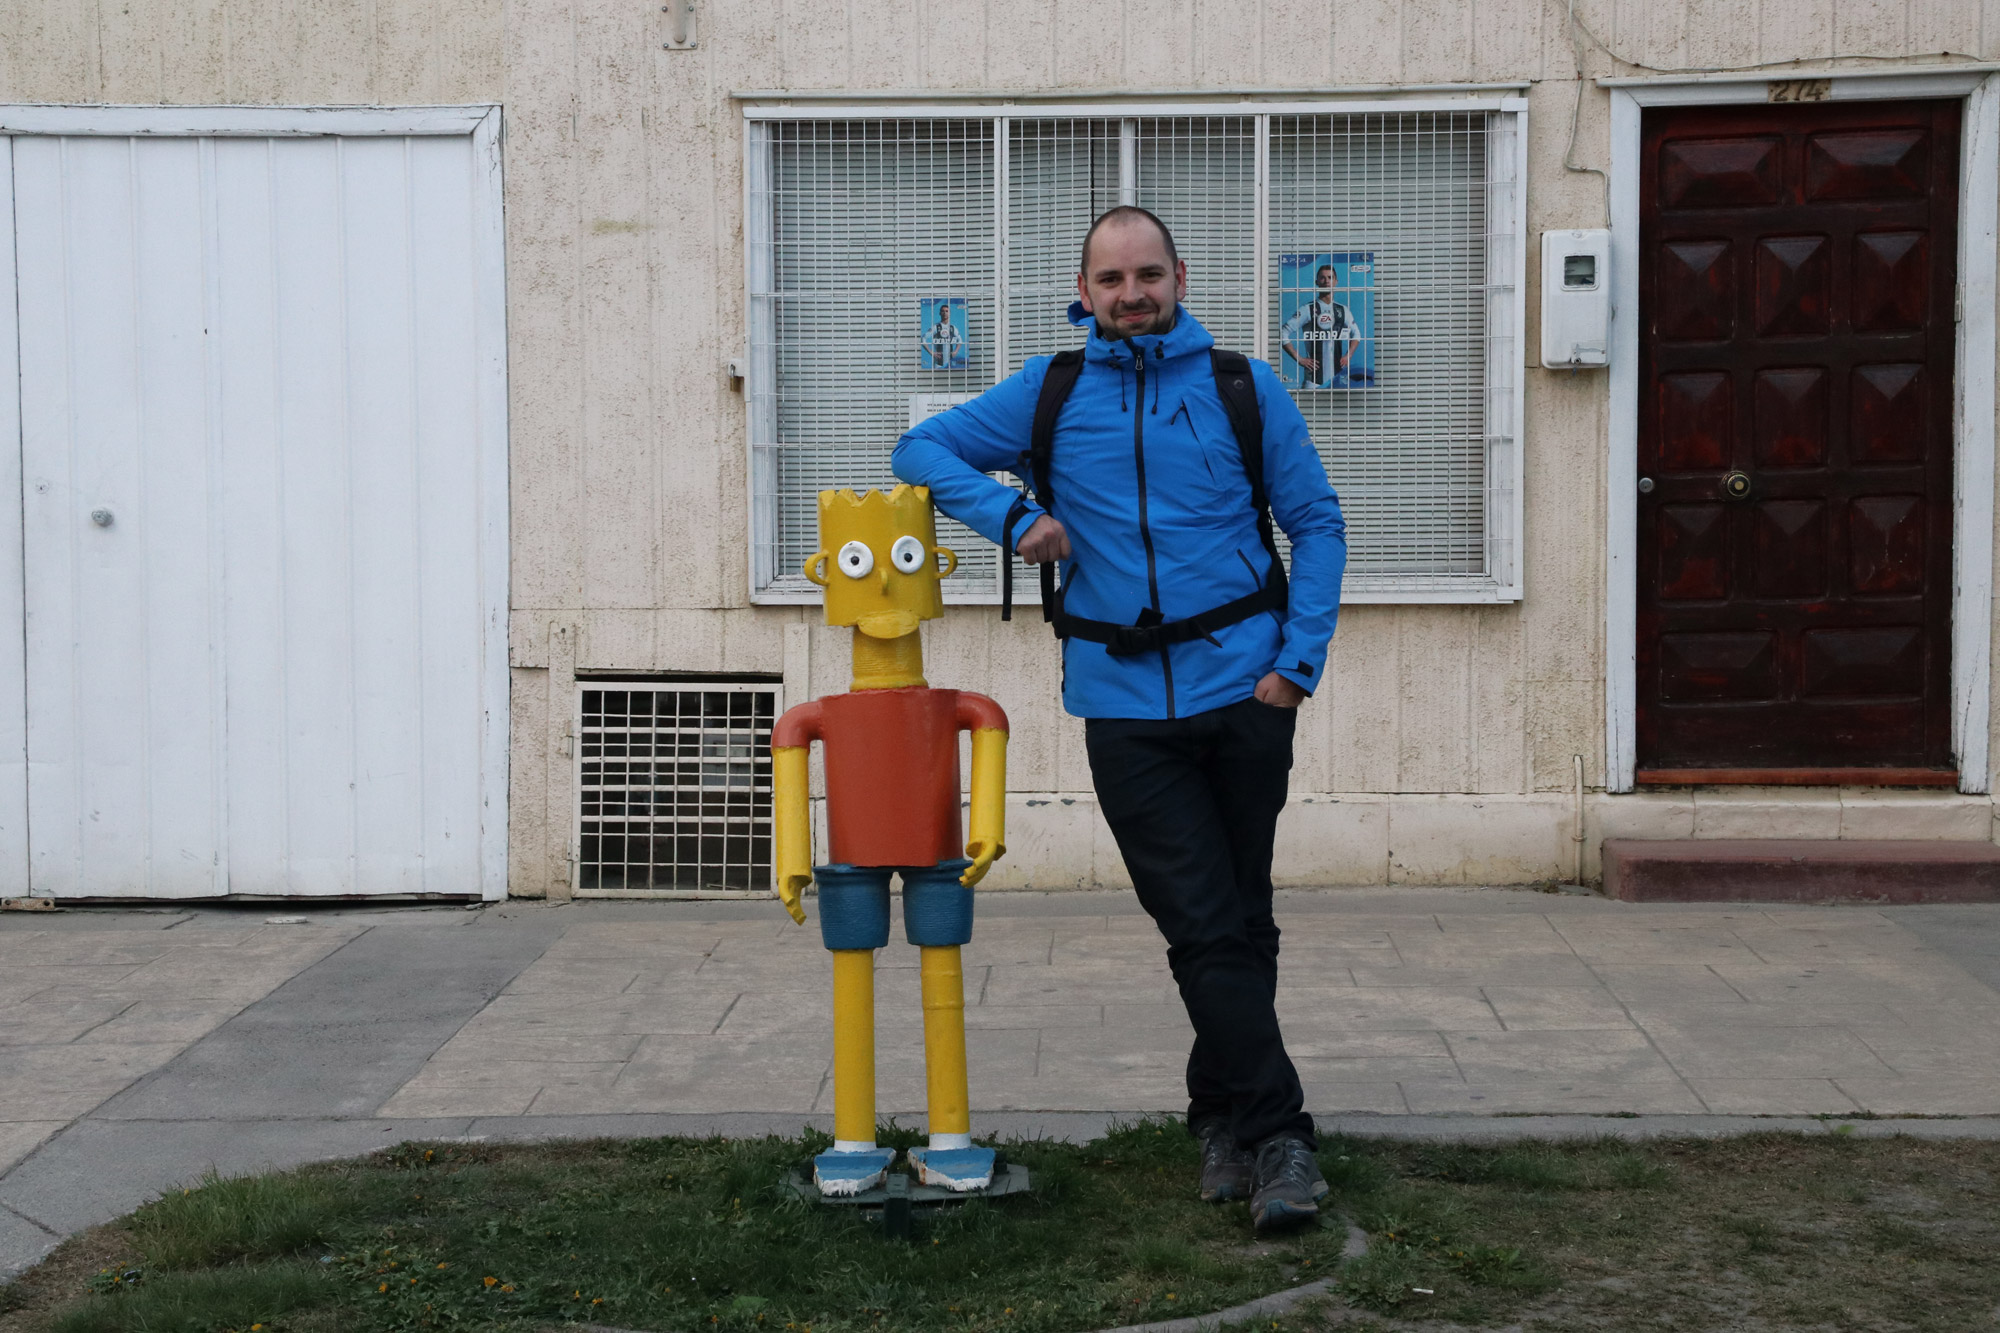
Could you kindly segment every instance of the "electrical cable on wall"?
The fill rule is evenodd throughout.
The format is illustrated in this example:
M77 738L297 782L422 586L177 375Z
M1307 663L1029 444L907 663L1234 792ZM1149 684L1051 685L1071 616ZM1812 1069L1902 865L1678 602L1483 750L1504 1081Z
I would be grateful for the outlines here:
M1571 39L1576 71L1576 86L1569 137L1563 160L1564 167L1568 172L1594 174L1600 178L1603 190L1605 225L1609 226L1611 222L1610 186L1608 173L1602 169L1578 164L1574 160L1584 83L1584 51L1580 33L1584 30L1575 15L1576 0L1568 0L1569 35Z
M1576 0L1567 0L1567 21L1574 59L1577 84L1568 141L1562 163L1568 172L1598 175L1603 185L1606 226L1610 225L1610 188L1608 174L1602 169L1580 164L1574 160L1585 78L1585 40L1617 64L1651 73L1674 74L1730 73L1782 68L1836 61L1866 61L1902 63L1919 57L1905 54L1839 53L1822 57L1732 65L1658 66L1621 55L1576 16ZM1976 54L1948 51L1921 54L1942 59L1979 60Z

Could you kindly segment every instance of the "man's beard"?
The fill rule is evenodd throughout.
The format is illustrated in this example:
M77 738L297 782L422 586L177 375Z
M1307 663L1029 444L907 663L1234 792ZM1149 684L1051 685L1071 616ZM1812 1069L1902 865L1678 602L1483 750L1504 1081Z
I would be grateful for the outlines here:
M1133 313L1120 320L1115 314L1111 322L1100 316L1097 321L1100 336L1109 341L1116 341L1132 337L1162 334L1170 331L1176 321L1177 305L1163 308L1156 307L1148 314Z

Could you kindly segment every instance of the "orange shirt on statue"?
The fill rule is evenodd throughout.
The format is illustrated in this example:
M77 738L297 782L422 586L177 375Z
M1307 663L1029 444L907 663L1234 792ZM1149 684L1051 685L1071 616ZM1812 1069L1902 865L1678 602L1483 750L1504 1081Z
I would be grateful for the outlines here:
M815 738L824 744L830 863L859 866L931 866L964 856L960 798L958 733L963 730L1007 730L1007 718L998 704L982 694L946 689L910 688L857 691L829 696L788 709L773 730L773 747L807 747Z

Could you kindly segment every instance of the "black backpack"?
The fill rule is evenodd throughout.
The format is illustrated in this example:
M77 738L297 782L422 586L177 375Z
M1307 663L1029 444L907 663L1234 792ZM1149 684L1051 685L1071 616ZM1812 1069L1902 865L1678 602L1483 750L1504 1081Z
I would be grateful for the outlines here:
M1072 616L1064 611L1054 560L1040 565L1043 616L1059 639L1073 637L1104 644L1109 653L1122 656L1163 650L1171 644L1203 637L1215 643L1214 632L1266 611L1285 611L1288 601L1287 574L1276 545L1263 472L1263 426L1247 357L1238 352L1211 349L1210 357L1217 388L1237 440L1262 541L1271 557L1271 570L1264 585L1253 593L1182 620L1166 621L1155 607L1143 608L1133 626ZM1052 357L1034 414L1029 459L1034 497L1045 511L1053 514L1053 489L1049 473L1057 418L1082 370L1085 351L1075 347ZM1002 549L1003 621L1012 619L1012 552ZM1022 499L1009 513L1004 530L1010 534L1026 504Z

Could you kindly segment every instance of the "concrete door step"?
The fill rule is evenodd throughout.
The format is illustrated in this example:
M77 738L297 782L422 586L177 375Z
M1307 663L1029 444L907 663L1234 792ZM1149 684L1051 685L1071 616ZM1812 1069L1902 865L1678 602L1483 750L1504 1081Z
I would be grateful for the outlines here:
M1630 901L1672 902L1687 901L1924 903L2000 901L2000 848L1988 842L1781 839L1735 840L1669 840L1607 839L1602 846L1605 896Z

